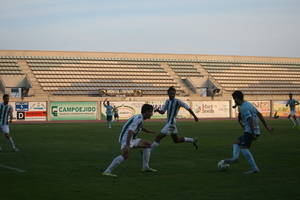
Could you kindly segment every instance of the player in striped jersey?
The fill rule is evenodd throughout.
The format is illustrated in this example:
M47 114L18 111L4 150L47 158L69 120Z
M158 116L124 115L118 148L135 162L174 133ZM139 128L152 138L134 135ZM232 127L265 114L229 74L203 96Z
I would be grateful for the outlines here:
M182 107L189 111L192 116L193 116L195 121L197 122L198 120L197 116L195 114L188 105L183 102L179 99L175 98L176 94L176 90L173 86L168 89L168 94L169 98L162 107L162 108L155 109L154 113L155 112L159 112L160 114L164 114L167 110L167 121L165 125L158 136L155 139L151 146L151 150L152 150L158 146L159 146L161 139L170 134L172 138L174 143L181 143L185 142L192 143L196 149L198 149L197 140L197 138L180 137L176 134L178 133L176 125L176 117L180 107Z
M2 133L3 133L5 137L9 142L15 152L19 151L16 147L14 142L10 134L9 133L9 123L12 123L13 115L12 116L13 110L12 106L8 104L9 102L9 96L8 94L4 94L3 97L3 103L0 103L0 129ZM2 151L2 150L0 146L0 151Z
M293 94L290 93L289 95L289 99L286 104L286 108L288 105L290 108L290 115L289 113L288 118L293 124L295 127L298 124L299 127L300 125L299 119L297 119L296 114L296 105L299 105L299 102L297 100L293 99Z
M121 132L119 137L119 141L121 146L121 155L114 158L112 162L108 167L101 175L116 177L118 176L112 173L112 172L115 167L121 164L125 160L129 157L130 151L134 148L143 148L143 166L142 171L147 172L154 172L158 171L149 167L150 154L150 150L151 142L140 138L138 138L138 134L142 131L148 133L155 133L155 132L147 130L143 127L144 120L150 119L153 114L153 106L148 104L144 104L141 110L141 114L135 115L128 120L124 125Z

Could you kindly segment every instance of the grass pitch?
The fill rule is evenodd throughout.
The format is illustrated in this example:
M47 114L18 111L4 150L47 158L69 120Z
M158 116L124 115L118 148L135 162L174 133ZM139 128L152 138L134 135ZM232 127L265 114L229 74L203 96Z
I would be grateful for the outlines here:
M259 174L247 175L242 174L249 168L242 155L240 162L225 172L219 172L216 167L218 160L231 157L231 144L243 132L236 121L201 121L197 123L189 121L178 121L179 135L199 138L199 150L195 150L190 143L174 144L169 137L163 139L161 144L152 154L150 164L152 168L159 169L158 173L141 173L142 160L140 150L133 150L129 159L121 164L114 172L120 177L114 178L101 176L101 170L107 167L115 156L119 154L118 136L123 123L114 123L112 129L107 129L104 123L74 124L64 124L10 125L11 132L21 152L12 153L8 145L4 144L4 139L0 138L1 145L5 151L0 153L0 165L26 170L22 173L14 170L0 167L0 200L7 200L88 200L105 200L109 199L120 200L133 200L137 199L150 200L190 200L194 199L213 200L253 199L258 200L293 200L300 199L300 130L291 127L290 123L286 120L270 120L269 123L276 129L270 134L263 130L263 135L253 145L251 150L261 171ZM146 122L144 127L159 132L164 122ZM143 133L141 136L152 141L155 136Z

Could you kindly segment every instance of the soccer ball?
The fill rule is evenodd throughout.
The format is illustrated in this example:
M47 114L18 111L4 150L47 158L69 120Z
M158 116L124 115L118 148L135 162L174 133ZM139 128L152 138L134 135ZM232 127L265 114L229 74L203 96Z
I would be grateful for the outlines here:
M217 167L219 171L224 171L230 168L230 164L224 162L226 161L222 160L218 162Z

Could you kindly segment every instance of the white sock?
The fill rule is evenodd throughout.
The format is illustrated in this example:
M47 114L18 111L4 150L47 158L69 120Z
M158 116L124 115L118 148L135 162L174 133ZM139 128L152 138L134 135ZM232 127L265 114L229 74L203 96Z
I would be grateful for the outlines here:
M143 169L148 169L149 167L150 155L151 149L149 148L147 148L143 150Z
M233 144L233 155L232 159L236 160L237 159L239 158L240 150L240 146L237 144Z
M291 122L292 122L295 127L296 125L296 124L295 120L291 117L289 118Z
M255 162L254 158L249 150L250 149L241 149L241 151L246 159L253 170L259 170Z
M13 149L16 149L15 143L14 142L12 138L13 137L9 137L9 141Z
M152 151L157 147L159 146L159 142L158 144L155 140L151 145L150 150L151 148L151 152Z
M108 127L111 128L111 121L108 122Z
M120 156L115 157L112 162L104 172L107 173L111 173L114 168L119 165L124 161L124 157L122 155L118 155Z
M193 143L195 141L193 140L195 139L191 138L184 137L184 141L186 142Z

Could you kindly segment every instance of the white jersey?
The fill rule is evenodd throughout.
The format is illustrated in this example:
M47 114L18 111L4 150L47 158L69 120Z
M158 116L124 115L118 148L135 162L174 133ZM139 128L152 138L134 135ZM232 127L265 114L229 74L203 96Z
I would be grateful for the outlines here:
M8 119L10 115L13 111L13 110L12 106L8 104L6 106L4 103L0 103L0 123L1 127L3 125L8 125Z
M130 130L134 132L134 133L131 139L129 140L136 139L138 135L142 129L144 120L142 114L138 114L133 116L123 125L122 130L119 137L119 141L121 144L125 142L126 142L128 134L128 133Z
M252 131L250 125L248 121L248 118L252 117L252 118L254 125L254 134L260 134L260 130L259 125L257 113L259 112L252 104L246 101L244 101L240 107L241 120L244 127L244 132L251 133L252 133Z
M167 112L167 123L170 124L174 124L175 122L176 117L181 106L182 107L183 107L187 110L191 108L185 103L179 99L173 98L175 99L169 100L171 99L166 100L165 104L164 104L160 110L164 112L168 111Z

